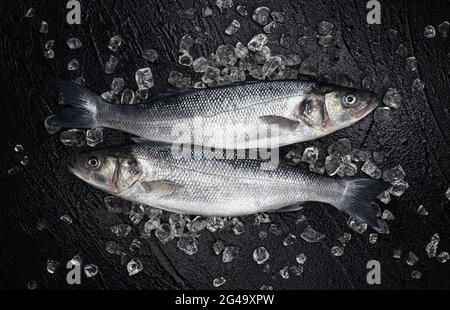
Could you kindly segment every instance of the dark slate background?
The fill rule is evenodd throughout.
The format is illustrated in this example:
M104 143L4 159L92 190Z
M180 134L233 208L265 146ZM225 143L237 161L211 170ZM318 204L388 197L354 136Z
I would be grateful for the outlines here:
M82 25L68 26L65 20L65 1L3 1L0 5L1 20L0 39L1 84L0 91L0 142L2 153L0 176L1 195L0 218L0 288L26 288L28 280L35 280L39 289L67 289L64 264L76 254L81 254L85 262L99 265L100 272L95 278L82 280L81 288L120 289L211 289L213 279L221 275L227 279L224 289L257 289L264 284L280 289L411 288L450 288L450 263L442 264L426 256L425 247L434 232L441 234L440 251L450 250L449 226L450 204L444 194L450 183L449 68L450 39L426 39L422 36L425 25L436 25L449 18L450 1L382 1L382 25L366 25L366 1L338 0L235 1L234 8L220 14L212 0L82 1ZM177 48L180 37L193 30L193 23L212 33L208 42L197 50L195 57L215 51L219 44L245 42L263 30L248 17L243 18L234 10L238 4L245 4L251 13L257 6L266 5L273 10L286 12L286 23L270 39L269 46L277 53L297 53L303 57L302 72L316 74L318 79L350 82L359 87L364 76L373 77L372 87L381 97L389 86L399 88L404 99L402 108L394 111L392 120L376 123L371 115L356 125L315 142L322 150L338 138L349 137L354 147L386 152L386 159L380 167L387 168L400 164L405 168L410 188L401 198L394 198L388 207L397 218L389 224L392 233L380 236L376 246L368 243L369 231L362 235L354 235L341 258L330 255L330 248L338 243L337 238L350 230L346 225L346 216L330 207L312 203L303 211L311 226L327 235L322 243L308 244L302 240L287 248L281 244L288 231L300 236L306 224L295 224L298 213L270 215L285 233L279 237L269 234L268 240L262 241L256 236L261 227L252 226L253 217L246 218L246 233L238 237L228 230L214 234L204 231L199 239L199 253L189 257L177 249L174 241L163 246L155 237L145 242L140 257L146 270L130 278L118 257L106 253L104 244L113 239L126 246L137 234L136 230L125 240L118 240L109 230L109 226L129 221L126 217L109 214L103 202L105 194L86 185L68 173L64 163L70 156L90 148L74 149L63 146L56 135L49 136L43 126L44 119L58 110L57 95L52 80L55 76L70 79L82 74L88 87L98 93L108 90L114 76L123 76L131 89L135 89L134 72L140 67L150 65L156 78L152 95L168 89L167 77L171 69L191 73L177 65ZM287 280L273 279L252 260L252 251L263 244L272 255L270 262L274 271L295 264L295 254L304 252L308 258L303 276ZM294 42L302 35L314 38L315 25L322 20L333 22L339 31L337 46L325 49L317 46L314 39L306 49L292 43L290 51L277 44L282 33ZM114 75L104 75L103 67L111 53L107 48L109 37L118 34L126 41L119 52L120 62ZM216 239L241 248L238 259L226 265L213 253L212 246ZM176 11L195 7L198 13L206 2L214 9L214 16L206 19L196 17L193 22L179 19ZM382 269L382 285L373 287L366 284L366 263L372 259L380 260ZM19 164L22 155L13 151L15 144L22 144L31 162L17 174L10 177L6 172ZM126 143L128 137L120 132L106 131L104 147ZM148 64L140 55L145 48L155 48L160 55L155 64ZM54 60L43 58L43 46L48 39L56 39ZM241 30L232 37L225 36L224 29L234 18L241 22ZM73 75L66 70L67 62L75 56L81 63L81 72ZM411 82L418 76L427 84L423 93L411 93ZM418 73L409 72L404 68L407 55L418 58ZM46 271L46 259L55 259L63 264L53 276ZM81 39L83 47L72 52L64 41L74 36ZM421 260L412 268L404 263L409 250L418 254ZM421 203L431 212L427 217L418 216L415 211ZM49 34L43 35L38 30L41 19L49 23ZM67 225L59 219L64 213L73 217L73 225ZM395 247L403 250L402 260L391 259ZM422 280L412 280L411 270L422 270ZM37 11L33 19L22 17L31 6ZM43 220L48 227L41 232L35 228ZM389 28L399 31L396 37L388 37ZM396 52L400 43L406 47L406 54Z

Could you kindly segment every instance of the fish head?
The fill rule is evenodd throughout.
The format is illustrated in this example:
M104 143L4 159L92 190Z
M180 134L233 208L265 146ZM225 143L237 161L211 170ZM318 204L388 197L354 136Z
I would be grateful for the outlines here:
M70 161L68 167L69 171L82 180L106 192L117 195L131 188L139 179L143 172L142 166L136 158L131 154L114 151L101 151L83 154L73 157Z
M375 109L380 104L376 94L369 91L353 89L341 86L319 85L313 89L310 95L307 96L300 108L301 119L317 127L322 131L328 133L347 127L359 121Z
M334 86L324 93L324 107L326 118L324 124L325 130L334 131L351 125L359 121L375 109L380 104L376 94L369 91L361 90L338 86Z

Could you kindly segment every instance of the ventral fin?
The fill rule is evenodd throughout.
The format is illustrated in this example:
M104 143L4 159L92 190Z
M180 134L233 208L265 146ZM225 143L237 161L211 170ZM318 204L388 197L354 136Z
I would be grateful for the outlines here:
M297 211L303 209L303 203L297 203L297 204L281 208L281 209L275 210L272 212L286 212Z
M263 116L259 117L261 121L265 122L266 124L273 125L277 125L282 129L291 130L295 130L299 124L299 122L291 119L280 116L270 115L266 115L268 116Z
M142 187L146 192L146 193L151 194L157 196L166 196L171 194L174 193L178 185L174 182L166 180L158 180L156 181L152 181L142 182L140 183Z

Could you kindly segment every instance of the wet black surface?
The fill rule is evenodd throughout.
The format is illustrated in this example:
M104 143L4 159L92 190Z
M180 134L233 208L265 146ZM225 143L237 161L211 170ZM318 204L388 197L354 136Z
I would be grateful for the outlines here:
M0 176L1 187L0 226L0 288L26 288L28 281L35 280L39 289L72 288L65 281L65 262L80 253L86 263L98 264L100 271L95 278L82 280L81 288L107 288L210 289L214 278L223 275L228 281L222 288L258 289L263 283L279 289L408 288L450 288L450 263L442 264L426 256L425 247L433 233L440 233L441 239L438 252L450 250L449 228L450 202L443 196L450 184L450 121L449 103L450 41L441 38L425 39L422 31L427 24L436 25L449 18L450 1L382 1L382 25L366 25L365 1L237 1L233 8L221 14L211 1L151 1L82 1L82 25L68 26L65 19L65 1L1 1L0 8L2 19L0 31L1 122L0 141L2 152ZM391 121L375 123L372 116L351 127L313 143L325 150L326 146L339 138L348 137L354 147L385 152L386 158L381 167L388 168L401 164L406 172L410 188L402 197L394 199L387 207L397 218L388 224L392 233L380 236L375 246L368 243L369 230L363 235L354 234L341 258L332 257L330 249L344 232L351 232L346 223L347 217L328 206L312 204L303 210L311 226L327 235L321 243L309 244L300 239L292 247L283 247L282 240L288 232L300 235L307 224L294 224L300 213L273 214L271 219L285 231L282 236L269 235L266 241L258 239L258 231L268 227L252 225L253 217L246 218L246 233L237 237L229 230L214 234L204 231L199 239L199 253L190 257L177 249L175 240L163 246L156 238L148 240L139 256L146 269L131 278L118 257L106 253L104 244L113 239L127 246L138 234L136 229L124 240L119 240L110 233L109 226L129 221L126 217L108 213L103 201L105 194L75 179L65 168L65 161L72 155L90 148L74 149L63 146L56 135L48 136L43 124L45 118L59 110L56 92L52 82L54 76L69 79L82 75L88 87L98 93L108 90L114 76L124 77L128 87L135 89L134 72L140 67L150 65L155 77L154 95L169 88L167 77L171 69L191 73L177 64L177 42L196 25L211 33L207 42L197 50L195 57L213 52L220 44L246 42L262 29L248 17L242 17L234 10L238 4L246 4L250 12L264 3L274 10L286 12L286 23L270 37L269 46L277 53L297 53L303 57L302 73L317 73L319 79L343 82L343 74L359 87L364 76L373 77L372 89L381 96L388 87L397 87L404 98L402 108L394 111ZM294 265L296 253L304 252L308 257L303 276L275 280L251 259L253 250L263 244L272 255L270 262L273 270ZM323 20L334 23L338 31L337 47L317 47L314 35L316 24ZM120 63L114 75L104 74L103 67L111 53L107 48L109 37L118 34L126 41L119 52ZM241 248L237 260L225 265L213 252L212 246L216 239ZM176 13L179 9L196 8L198 13L205 2L214 8L214 16L205 19L197 17L191 21L181 20ZM382 286L369 286L366 282L366 263L373 258L381 262ZM302 35L309 36L311 43L306 49L294 43L287 49L278 45L282 33L294 42ZM118 132L106 131L104 147L126 143L129 138ZM155 64L148 64L140 55L145 48L155 48L160 55ZM234 19L238 19L243 27L235 36L227 37L223 30ZM55 39L55 59L43 58L43 46L48 39ZM70 37L79 37L84 44L80 50L69 51L65 42ZM418 72L407 72L404 59L414 55L418 61ZM46 259L53 259L63 263L53 276L46 271ZM75 57L81 62L81 71L71 74L66 69L67 63ZM8 170L19 165L24 153L31 159L16 175L8 175ZM411 92L411 83L418 76L426 85L423 92ZM410 250L421 258L414 267L406 266L405 259ZM49 33L44 35L38 32L41 19L49 23ZM414 212L422 203L431 213L424 218ZM27 19L22 17L31 6L35 8L35 18ZM411 270L419 270L424 274L421 280L411 279ZM59 219L64 214L70 215L74 222L69 226ZM402 259L392 259L392 250L403 249ZM22 144L25 150L23 154L13 152L15 144ZM35 226L44 220L47 228L39 232ZM388 37L389 28L399 32L395 37ZM405 53L398 52L399 43L404 45Z

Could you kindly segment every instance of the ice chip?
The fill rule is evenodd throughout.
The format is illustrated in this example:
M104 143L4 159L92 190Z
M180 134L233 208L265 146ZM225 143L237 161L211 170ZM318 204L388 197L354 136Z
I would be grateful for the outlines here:
M391 120L391 109L388 107L377 107L379 108L375 109L374 115L374 119L377 123L390 122Z
M150 88L154 86L154 81L152 72L150 68L146 67L147 68L142 68L137 70L135 74L135 78L138 88Z
M388 191L384 191L378 195L377 198L378 199L382 202L382 203L387 204L391 201L390 193Z
M436 32L435 28L431 25L427 25L429 26L426 26L423 33L424 37L430 39L435 37L436 36Z
M67 44L70 49L78 49L82 47L82 41L81 43L80 39L73 37L75 38L69 38L66 42Z
M283 241L283 245L285 246L289 246L293 244L296 240L297 239L295 235L291 233L289 233Z
M447 21L443 21L445 22L440 23L437 28L438 32L440 33L442 38L445 39L448 37L449 27L450 29L450 23Z
M343 236L339 237L338 240L345 246L351 239L352 235L348 233L344 233Z
M305 264L305 263L307 259L306 255L303 253L299 253L301 254L296 255L296 259L297 263L301 265Z
M213 16L213 10L208 6L204 7L202 7L202 16L204 17L208 17Z
M390 232L389 226L388 225L384 220L380 219L378 219L377 224L378 222L378 227L373 227L373 228L377 233L382 234L389 234Z
M225 248L222 254L222 259L223 263L228 263L232 261L235 258L239 251L239 248L235 246L228 246L230 247L225 247Z
M393 257L395 259L400 259L402 254L402 250L400 249L395 249L393 252L392 258Z
M271 11L271 16L274 21L281 23L283 23L285 18L284 17L285 13L284 12L274 11L272 13Z
M234 234L236 235L240 235L244 233L245 232L245 228L243 223L239 221L233 226L233 230L232 228Z
M54 58L55 56L55 54L53 50L49 49L50 50L46 50L44 53L44 57L50 59Z
M132 276L137 274L143 270L143 265L139 258L134 258L129 261L127 265L127 269L129 276Z
M395 218L395 217L392 213L392 212L386 209L385 209L382 214L381 218L385 220L394 220Z
M105 68L105 73L110 74L112 74L115 70L119 61L120 60L116 57L112 55L111 55L107 62L106 61Z
M126 213L130 210L131 203L120 198L115 196L106 196L104 199L105 204L108 210L108 212L113 213L119 214L122 213Z
M47 260L47 269L48 273L53 274L57 271L56 270L60 264L58 264L60 263L54 260Z
M224 9L228 9L232 7L233 7L233 0L216 0L215 4L219 9L221 13L222 13Z
M369 243L371 244L375 244L377 242L378 238L378 234L376 233L371 233L369 236Z
M101 128L94 128L86 131L86 141L88 146L93 147L94 147L103 142L103 129Z
M173 231L171 229L170 225L166 223L163 223L157 228L155 232L155 236L164 244L173 239L174 237Z
M208 67L206 71L204 73L202 77L202 81L206 84L210 84L217 80L217 79L220 75L220 71L218 68L212 67Z
M180 18L185 19L193 19L195 16L196 12L195 8L188 8L190 9L183 10L179 10L177 13Z
M428 211L423 205L420 205L417 210L417 214L425 216L427 216L429 212Z
M225 29L225 33L230 36L234 34L239 30L241 26L238 20L233 20L229 26Z
M185 51L183 51L179 57L178 60L179 64L183 65L184 66L188 66L188 67L192 65L193 61L193 59L189 52Z
M283 232L282 232L281 228L280 228L275 224L271 224L269 228L269 232L270 232L276 236L280 236Z
M317 27L317 31L320 36L325 36L329 34L334 28L334 24L331 23L327 21L322 21L318 23Z
M372 158L370 152L357 149L353 149L351 153L352 156L352 160L356 162L365 162Z
M67 67L67 70L70 71L74 71L78 70L80 65L77 59L73 59L68 63Z
M267 7L263 6L255 9L252 16L252 19L260 25L266 25L268 22L268 18L270 13L270 9Z
M331 156L327 156L325 160L325 169L327 173L329 176L333 176L337 174L342 162L340 158L338 156L334 155L329 155Z
M37 285L36 281L32 280L27 283L27 287L29 290L33 290L37 289Z
M131 222L135 225L137 225L144 217L146 213L146 206L142 205L144 204L133 203L131 209L129 213L129 218Z
M383 99L383 103L387 106L394 109L397 109L401 107L402 99L402 98L398 90L394 88L389 88L386 92Z
M220 255L224 249L225 247L224 242L219 240L217 241L213 244L213 248L214 252L216 255Z
M320 46L325 47L329 47L334 45L335 43L335 38L331 35L330 34L323 36L319 36L317 44L318 43Z
M118 237L123 237L121 238L128 236L129 233L131 232L132 228L130 225L124 224L120 224L111 227L111 232L117 236Z
M135 101L135 95L134 91L131 90L127 88L128 89L123 90L121 97L120 103L123 104L129 105L134 103Z
M420 92L424 90L425 85L421 79L419 78L414 79L411 86L411 90L414 92Z
M71 129L66 131L65 131L60 134L60 140L64 145L74 147L81 147L85 145L85 133L83 130L77 129Z
M235 54L237 58L242 59L246 58L248 54L248 49L242 42L238 42L236 45L235 50Z
M153 63L154 62L157 60L158 56L158 54L156 50L152 49L147 49L142 52L142 57L147 60Z
M271 22L263 27L263 31L268 34L273 33L275 32L278 27L278 23L274 21L271 21Z
M440 254L436 256L437 261L441 263L446 263L450 258L450 256L448 252L441 252Z
M39 32L44 34L48 33L48 23L46 21L42 21L40 25Z
M201 56L193 61L193 65L192 65L195 72L205 72L208 68L208 60L204 57Z
M261 240L265 240L267 238L268 234L266 231L263 230L258 232L258 236Z
M260 290L273 290L273 287L268 285L262 285L260 288Z
M411 277L414 279L420 279L422 277L422 273L419 271L415 270L411 272Z
M413 252L411 250L408 255L407 262L406 260L407 265L412 266L419 260L418 256Z
M269 41L266 35L264 34L259 34L255 36L249 41L247 46L250 51L255 52L260 51L268 42Z
M337 141L329 146L327 150L330 156L331 155L335 155L341 157L345 156L350 154L352 150L350 141L348 139L344 138Z
M265 263L270 257L270 255L268 251L267 251L265 247L259 247L253 251L253 258L256 263L260 265Z
M236 8L236 10L240 15L244 17L248 15L248 11L246 7L247 6L242 5L238 5Z
M347 222L347 226L359 234L363 234L367 229L367 224L353 217L350 217Z
M301 234L301 238L308 242L312 243L313 242L317 242L324 238L325 237L322 233L318 232L311 227L309 225Z
M116 35L111 38L109 42L108 47L111 51L116 52L118 50L122 43L122 38L120 36Z
M405 181L403 180L400 180L393 182L393 186L390 188L388 190L389 193L397 197L399 197L404 194L405 191L409 188L409 184Z
M409 71L417 71L417 60L413 55L412 57L408 57L406 60L406 69Z
M294 275L296 276L300 276L303 272L303 267L301 266L293 266L289 268L289 272Z
M96 265L92 264L89 264L84 267L84 272L87 278L90 278L95 276L98 272L98 268Z
M233 66L237 63L237 58L235 54L235 50L233 46L229 44L225 44L227 45L220 45L217 49L215 57L215 60L218 66Z
M446 192L445 195L449 201L450 199L450 187L449 187Z
M331 254L335 256L342 256L344 253L344 247L340 246L333 246L331 249Z
M406 174L401 165L398 165L388 170L383 171L382 177L383 175L383 180L392 184L396 184L394 183L401 180L403 180L406 175Z
M35 12L34 8L30 7L32 8L29 8L25 15L23 15L25 16L23 17L30 18L34 17L35 13Z
M288 266L286 266L280 270L279 271L280 276L284 279L285 279L285 280L289 278L289 273Z
M194 235L185 235L181 236L180 236L178 241L177 242L177 247L187 254L188 255L193 255L198 252L198 242Z
M117 95L118 94L122 91L125 85L125 82L123 78L117 77L116 78L115 77L111 83L111 91L115 94Z
M226 279L224 277L220 276L220 277L214 279L213 282L213 286L215 287L219 287L225 284L226 283Z
M381 176L381 171L379 167L375 165L375 163L371 160L369 158L369 160L365 162L361 169L361 171L368 175L370 177L375 179L379 179Z
M70 225L70 224L74 223L73 222L72 218L68 215L62 215L60 218L61 221L65 223Z
M122 255L121 254L123 250L122 246L113 241L111 241L106 244L106 250L109 254L120 255Z
M201 217L196 217L195 219L188 223L187 224L187 229L192 233L197 233L201 231L206 228L208 221Z

